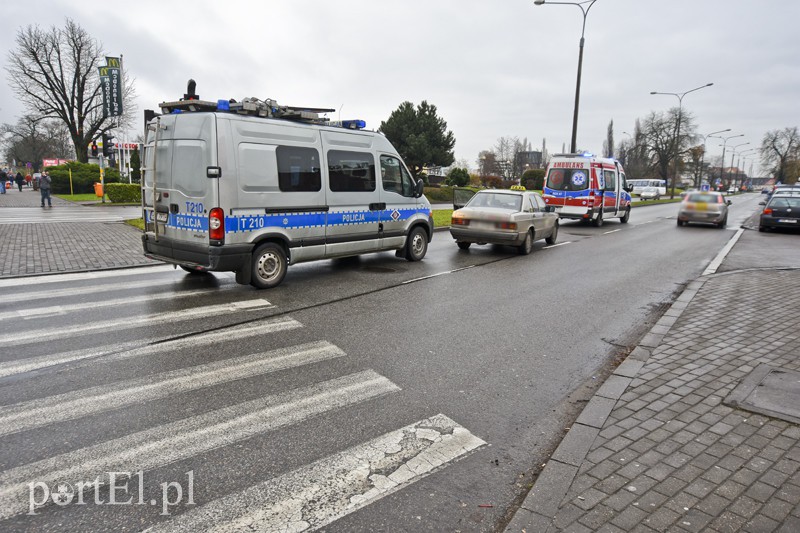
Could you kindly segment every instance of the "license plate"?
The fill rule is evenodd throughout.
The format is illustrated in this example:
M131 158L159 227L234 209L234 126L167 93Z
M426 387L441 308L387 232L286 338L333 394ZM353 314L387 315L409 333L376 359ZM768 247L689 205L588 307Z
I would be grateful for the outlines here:
M470 225L471 228L477 230L487 230L494 229L494 224L486 222L480 221L473 221Z
M168 220L168 213L162 213L160 212L156 214L156 220L157 222L166 223Z
M778 222L781 223L789 223L794 224L798 222L798 220L796 219L778 219Z

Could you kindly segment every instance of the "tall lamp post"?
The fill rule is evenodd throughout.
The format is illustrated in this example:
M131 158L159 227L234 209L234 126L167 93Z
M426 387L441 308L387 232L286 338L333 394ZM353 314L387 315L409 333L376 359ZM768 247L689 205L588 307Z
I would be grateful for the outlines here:
M584 40L586 20L589 11L593 5L598 0L586 0L582 2L556 2L544 0L534 0L535 5L553 4L560 5L573 5L579 7L583 15L583 20L581 36L579 44L579 56L576 85L574 109L571 145L571 153L576 153L577 149L576 146L578 117L582 68L582 62L585 38ZM584 7L587 3L588 7Z
M748 145L751 143L749 142L744 142L746 143L741 143L732 147L731 150L731 163L730 167L731 171L732 171L734 163L734 157L736 154L736 149L741 146ZM723 159L723 163L724 165L724 161ZM730 186L730 184L727 185ZM730 177L729 180L730 182Z
M671 95L677 97L679 101L679 109L676 127L676 133L674 143L675 154L673 164L673 174L671 186L671 198L674 198L676 181L677 181L677 161L679 154L679 142L682 117L682 103L683 97L690 93L713 85L713 83L709 83L681 93L675 93L651 91L650 95Z
M703 151L701 156L700 171L700 183L696 183L694 187L699 188L702 182L702 174L704 166L704 154L705 156L707 138L717 136L715 134L732 131L729 127L728 129L717 131L704 135L700 134L701 137L703 137Z
M747 144L751 144L747 141L746 143L738 144L731 149L731 172L733 172L733 156L736 155L736 175L731 178L731 182L736 186L736 180L739 175L739 159L743 153L741 152L736 153L736 149ZM748 150L744 150L745 153Z
M754 154L751 153L759 151L754 148L749 148L739 153L739 157L736 158L736 168L738 169L740 163L742 166L742 181L739 185L740 190L744 184L744 177L748 175L744 170L744 168L747 164L747 158Z
M723 137L717 137L724 141L723 145L719 145L723 147L721 167L720 170L720 180L722 180L724 173L725 152L726 148L726 144L729 139L740 137L744 136L744 134L738 134L733 136Z
M739 176L744 174L740 168L740 164L743 158L744 154L755 151L756 150L752 148L750 148L737 153L736 165L737 173L734 179L734 185L739 178ZM744 180L742 176L741 182L736 186L737 190L740 189L742 184Z

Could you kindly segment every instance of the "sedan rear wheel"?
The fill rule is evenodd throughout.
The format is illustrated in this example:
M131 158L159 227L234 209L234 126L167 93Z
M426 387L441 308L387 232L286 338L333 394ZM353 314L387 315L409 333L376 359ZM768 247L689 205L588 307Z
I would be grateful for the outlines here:
M526 235L525 239L522 244L518 248L518 253L521 255L526 255L530 254L533 250L533 238L532 233L530 230Z
M471 244L470 242L464 242L458 241L457 244L458 248L462 250L468 250Z

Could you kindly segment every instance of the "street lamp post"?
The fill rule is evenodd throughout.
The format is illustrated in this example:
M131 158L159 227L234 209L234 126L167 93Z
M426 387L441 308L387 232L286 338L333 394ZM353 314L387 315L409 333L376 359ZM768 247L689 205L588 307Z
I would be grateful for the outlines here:
M737 156L740 155L736 153L736 149L747 144L750 144L749 140L748 142L739 144L731 148L731 172L733 172L733 156ZM736 169L736 174L739 175L739 166L737 162ZM729 180L736 184L736 178L734 177ZM730 187L730 183L728 183L728 187Z
M736 174L732 181L733 181L734 187L736 187L737 181L741 173L739 166L741 158L743 154L753 150L754 149L747 149L740 152L736 153ZM750 144L749 141L748 143L744 143L736 146L742 146L746 144ZM733 147L734 153L736 147ZM733 169L733 163L732 166Z
M738 134L733 136L725 137L717 137L724 140L724 144L719 146L723 147L722 159L720 171L720 180L725 181L723 180L724 174L724 168L726 143L730 139L744 136L744 134Z
M717 136L715 134L732 131L729 127L728 129L713 132L705 135L700 134L703 138L703 151L701 156L700 171L700 183L696 183L695 187L699 189L702 182L702 174L704 166L704 154L705 156L707 138Z
M577 149L576 144L580 93L582 69L582 62L585 38L584 40L586 20L589 11L593 5L598 0L586 0L582 2L554 2L543 0L534 0L535 5L551 4L564 5L574 5L580 8L583 15L583 20L581 36L579 44L579 56L575 96L572 133L571 144L571 153L576 153ZM589 5L584 8L585 3Z
M680 130L682 118L682 100L684 96L690 93L713 85L713 83L709 83L681 93L675 93L651 91L650 95L672 95L678 98L679 102L679 108L674 145L675 154L673 164L673 173L671 187L671 198L674 198L676 181L677 179L677 159L679 155L679 144Z
M732 147L731 150L731 163L730 167L731 171L732 172L734 164L734 157L736 154L736 150L738 147L750 144L750 142L744 142L746 143L741 143ZM729 181L727 185L730 186L730 176L728 181ZM724 158L723 160L723 166L724 164Z
M754 148L741 151L737 160L737 170L740 164L742 169L741 176L742 174L742 180L738 187L741 189L745 182L745 178L747 175L744 169L746 166L747 158L751 156L753 152L758 151Z

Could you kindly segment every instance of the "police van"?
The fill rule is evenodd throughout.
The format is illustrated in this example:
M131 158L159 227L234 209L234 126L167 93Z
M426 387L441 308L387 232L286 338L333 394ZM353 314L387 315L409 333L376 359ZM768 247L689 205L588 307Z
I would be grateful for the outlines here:
M596 157L591 154L557 154L552 158L547 167L546 178L542 195L547 205L554 207L560 218L581 220L599 227L603 225L604 220L610 218L620 218L620 222L627 223L630 217L631 203L631 188L627 183L622 165L614 159Z
M430 202L422 195L423 182L414 180L396 150L382 134L365 130L363 120L332 123L319 115L331 110L279 106L275 101L257 99L206 101L197 98L192 81L182 101L161 103L162 115L146 112L147 129L142 180L142 200L145 229L142 238L145 256L177 265L190 272L234 271L238 283L269 289L281 283L289 265L312 260L391 250L411 261L423 260L433 232Z

